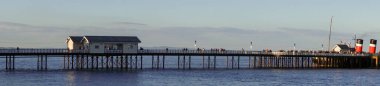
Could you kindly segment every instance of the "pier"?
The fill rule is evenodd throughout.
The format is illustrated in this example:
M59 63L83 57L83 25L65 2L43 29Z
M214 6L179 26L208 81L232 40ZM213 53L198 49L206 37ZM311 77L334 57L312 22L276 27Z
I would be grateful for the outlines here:
M19 64L15 60L27 58L36 58L37 70L49 70L49 64L48 59L53 58L62 58L63 60L62 64L64 70L100 70L104 69L111 70L115 69L122 70L135 70L152 69L156 70L173 69L179 69L183 70L198 69L256 69L264 68L281 69L285 68L289 69L294 68L294 69L301 68L378 68L379 64L378 55L372 54L349 54L329 53L307 52L275 52L253 51L231 50L218 51L212 50L170 50L150 49L140 50L136 53L123 53L119 52L99 53L87 53L84 51L70 51L66 49L0 49L0 58L5 60L5 70L17 70L15 65ZM167 67L167 62L176 63L176 67Z

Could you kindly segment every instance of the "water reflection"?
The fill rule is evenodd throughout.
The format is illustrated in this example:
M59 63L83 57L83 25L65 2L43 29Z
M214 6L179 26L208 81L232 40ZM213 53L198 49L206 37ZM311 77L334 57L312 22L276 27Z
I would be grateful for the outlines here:
M126 85L131 86L135 86L140 84L138 74L139 76L139 72L127 71L116 71L118 72L110 71L68 71L66 74L67 86L124 86Z
M66 73L67 78L67 82L68 86L74 86L75 80L75 76L73 71L70 71Z
M255 69L251 70L154 70L132 71L105 70L91 71L68 71L64 70L54 71L39 71L27 70L7 72L8 71L0 71L0 86L50 86L54 85L63 86L169 86L215 86L213 85L221 86L241 86L264 85L316 85L320 86L339 85L360 85L364 86L379 85L380 82L376 81L380 79L380 71L376 69Z

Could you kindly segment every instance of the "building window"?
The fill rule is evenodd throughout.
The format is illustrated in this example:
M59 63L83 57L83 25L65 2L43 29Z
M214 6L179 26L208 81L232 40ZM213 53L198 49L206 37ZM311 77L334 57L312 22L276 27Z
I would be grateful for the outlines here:
M99 45L95 45L95 49L99 49Z
M129 50L130 49L133 49L133 45L128 45Z
M118 44L116 45L117 49L118 50L122 50L123 48L123 44Z

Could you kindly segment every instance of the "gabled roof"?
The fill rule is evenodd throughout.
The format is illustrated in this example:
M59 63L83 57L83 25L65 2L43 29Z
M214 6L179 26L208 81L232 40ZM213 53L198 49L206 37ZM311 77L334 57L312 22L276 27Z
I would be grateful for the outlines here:
M349 45L343 44L337 44L336 47L338 47L342 49L343 50L349 50L351 49L347 46Z
M83 36L69 36L69 40L70 39L75 43L80 43L83 38Z
M84 38L88 40L90 42L137 42L141 43L141 42L137 36L84 36Z

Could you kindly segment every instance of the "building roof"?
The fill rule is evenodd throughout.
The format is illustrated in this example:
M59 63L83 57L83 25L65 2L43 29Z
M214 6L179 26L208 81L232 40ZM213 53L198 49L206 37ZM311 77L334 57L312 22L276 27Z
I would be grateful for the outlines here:
M139 42L139 43L141 42L137 36L84 36L84 38L85 38L90 42Z
M337 44L336 46L342 49L343 50L350 50L350 46L349 48L348 45L344 44Z
M83 36L69 36L69 40L70 39L75 43L80 43L83 38Z

